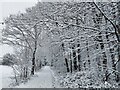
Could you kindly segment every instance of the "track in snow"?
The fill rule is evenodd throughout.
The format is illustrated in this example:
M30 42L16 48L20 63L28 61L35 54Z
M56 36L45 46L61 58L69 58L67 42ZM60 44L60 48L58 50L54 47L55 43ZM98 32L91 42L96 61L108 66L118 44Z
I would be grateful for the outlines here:
M43 67L39 72L37 72L35 76L37 77L32 76L34 77L30 78L32 79L30 80L26 83L25 84L21 84L18 86L14 88L50 88L59 87L55 85L54 86L55 80L54 79L53 72L50 68L49 66L47 66Z

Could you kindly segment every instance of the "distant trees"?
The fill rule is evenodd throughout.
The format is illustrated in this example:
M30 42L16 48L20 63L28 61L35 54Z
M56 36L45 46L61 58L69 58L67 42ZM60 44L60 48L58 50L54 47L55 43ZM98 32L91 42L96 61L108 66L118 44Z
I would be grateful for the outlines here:
M8 53L4 55L2 59L2 65L6 65L10 66L15 64L16 62L16 58L14 54L12 54Z

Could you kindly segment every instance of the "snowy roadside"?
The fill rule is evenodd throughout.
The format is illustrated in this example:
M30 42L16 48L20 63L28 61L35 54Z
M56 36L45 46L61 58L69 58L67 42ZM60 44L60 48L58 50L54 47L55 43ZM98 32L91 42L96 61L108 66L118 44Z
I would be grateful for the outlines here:
M28 82L20 84L20 85L13 88L54 88L58 87L56 83L56 82L53 71L51 69L49 66L47 66L43 67L38 73L37 71L33 77L31 77L31 78Z
M0 90L2 89L2 69L1 71L2 68L0 64Z
M35 75L30 78L31 79L26 82L27 83L22 83L18 86L13 87L14 88L59 88L59 86L57 82L57 78L54 73L49 66L46 66L44 67L39 71L35 73ZM13 72L11 67L5 66L0 65L0 72L1 70L0 75L1 75L0 78L0 82L1 80L0 85L0 89L5 88L9 88L13 86L10 86L11 83L13 83L13 79L9 78L12 77L14 77Z
M10 88L10 85L13 81L14 80L10 78L13 77L14 77L13 71L11 67L7 66L0 65L0 82L1 80L0 85L0 89L3 88Z
M62 88L60 85L59 81L59 77L58 76L55 72L56 71L52 70L52 68L50 69L53 79L53 84L54 86L52 87L57 88Z

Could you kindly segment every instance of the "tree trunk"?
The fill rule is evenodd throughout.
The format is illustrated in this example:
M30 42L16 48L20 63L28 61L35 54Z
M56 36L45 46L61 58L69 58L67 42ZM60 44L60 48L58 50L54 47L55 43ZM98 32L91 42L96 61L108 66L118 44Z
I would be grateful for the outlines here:
M26 70L24 66L23 70L24 68L23 75L24 76L23 79L25 79Z
M73 50L73 59L74 69L76 72L77 68L77 64L76 51L74 50L75 46L74 44L72 48Z
M37 41L35 41L35 48L33 53L32 62L32 66L31 75L34 75L35 69L35 57L37 46Z
M39 69L41 69L41 68L42 63L40 59L39 65Z
M81 60L80 49L80 44L77 45L78 49L77 51L78 55L78 70L81 71L81 62L80 58Z
M62 43L62 47L64 55L63 56L65 57L65 61L67 70L67 72L71 71L69 69L68 60L65 56L65 50L64 43Z
M87 57L87 64L86 65L88 66L86 66L89 71L90 69L90 61L89 56L90 58L89 53L89 48L88 39L86 39L86 44L87 48L86 49L87 53L86 51Z
M72 74L72 60L70 60L70 71Z
M72 56L70 51L70 71L72 74L72 57L71 59Z
M28 76L28 67L26 67L26 71L25 75L26 73L25 78L29 77Z
M117 66L116 67L118 72L120 72L120 43L118 46L118 63L116 64ZM119 82L120 82L120 74L118 73L117 72L116 81Z
M71 71L69 69L68 61L66 57L65 60L66 65L67 69L67 72Z
M35 67L35 50L33 53L32 64L31 76L32 75L34 75Z

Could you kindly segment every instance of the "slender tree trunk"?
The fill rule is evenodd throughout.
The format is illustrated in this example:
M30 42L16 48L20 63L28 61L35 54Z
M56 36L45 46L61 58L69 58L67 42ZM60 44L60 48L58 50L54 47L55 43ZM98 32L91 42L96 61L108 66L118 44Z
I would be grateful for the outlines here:
M78 70L81 71L81 62L80 58L81 60L80 49L80 44L77 45L78 49L77 51L78 55Z
M18 81L16 71L13 65L12 67L15 77L16 84L18 84Z
M72 74L72 60L70 60L70 71Z
M75 45L74 44L72 48L73 50L73 59L74 69L76 72L77 68L77 62L76 51L73 49L75 49Z
M40 70L42 63L40 59L39 66L39 68Z
M89 71L90 69L90 61L89 56L90 58L89 53L89 48L88 39L86 39L86 47L87 45L86 49L87 53L86 51L87 57L87 62L86 60L87 64L86 65L88 66L86 66Z
M68 60L69 59L65 58L66 68L67 66L67 72L71 71L69 69L69 67Z
M31 75L34 75L35 67L35 52L34 50L32 61L32 66Z
M65 57L65 61L67 70L68 73L70 71L69 68L68 60L65 56L65 50L64 43L62 43L62 46L64 55L63 56Z
M32 62L32 66L31 75L34 75L35 69L35 57L37 46L37 41L35 41L35 48L33 53Z
M23 70L24 68L23 75L24 76L23 79L25 79L26 70L24 66Z
M72 74L72 57L71 59L72 55L71 57L71 51L70 53L70 71Z
M26 73L25 78L29 77L28 76L28 67L26 67L26 71L25 75Z
M37 45L37 41L39 36L38 35L38 30L37 32L38 28L37 30L37 25L34 26L35 35L35 39L34 46L35 44L34 48L32 60L32 66L31 75L34 75L35 69L35 63L36 55Z

